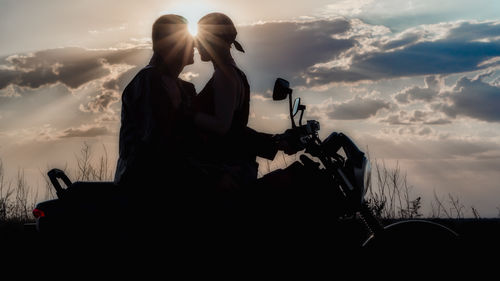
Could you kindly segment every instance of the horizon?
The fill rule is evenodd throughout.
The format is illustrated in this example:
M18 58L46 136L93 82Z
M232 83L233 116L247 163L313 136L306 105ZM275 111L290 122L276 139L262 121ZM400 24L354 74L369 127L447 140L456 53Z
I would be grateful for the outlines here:
M2 43L0 47L0 157L6 170L6 179L14 179L19 168L23 169L30 185L43 189L44 180L39 171L48 167L75 167L75 157L84 142L91 144L98 156L105 145L112 168L116 165L122 90L137 72L147 64L152 53L150 33L152 24L161 14L172 13L184 15L192 24L208 12L223 12L232 18L238 29L238 39L247 53L232 52L236 61L249 78L251 90L251 111L249 126L268 133L281 133L289 127L287 102L272 102L271 91L277 76L289 80L295 97L300 97L307 108L304 120L315 119L321 122L320 136L324 138L332 131L344 132L374 159L385 162L389 168L398 165L406 173L414 195L421 196L424 205L433 200L434 192L444 197L450 194L458 197L467 209L476 208L482 217L497 217L500 209L500 17L500 2L491 0L465 1L399 1L347 0L279 1L236 2L223 0L191 1L94 1L26 1L2 0L0 15ZM195 63L185 68L182 78L193 83L199 92L211 76L212 66L201 61L195 53Z

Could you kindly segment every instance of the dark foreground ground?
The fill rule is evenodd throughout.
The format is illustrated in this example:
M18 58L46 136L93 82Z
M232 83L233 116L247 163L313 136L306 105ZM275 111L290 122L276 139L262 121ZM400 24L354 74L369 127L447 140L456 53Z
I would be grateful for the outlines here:
M302 243L299 235L289 239L273 252L265 250L281 239L275 236L266 248L251 244L251 237L246 237L242 240L235 239L228 233L228 239L220 236L216 239L207 239L183 256L171 255L174 251L172 245L196 245L195 241L182 244L178 237L172 238L168 234L155 240L147 235L134 245L121 242L111 245L102 239L102 243L88 240L84 237L53 237L49 240L36 233L34 227L17 222L0 222L0 271L5 275L14 274L15 278L6 280L32 280L44 275L57 279L73 280L77 277L85 276L98 279L104 274L113 277L126 277L133 272L142 276L141 280L151 280L146 275L156 276L161 273L167 276L175 272L188 279L193 274L205 276L215 273L219 279L240 279L245 276L252 280L285 279L318 280L316 273L329 280L337 276L348 274L352 276L380 276L399 269L411 275L423 272L436 274L435 269L440 269L445 275L452 274L457 277L466 272L473 273L478 277L488 270L498 268L498 265L490 266L490 262L497 265L500 260L500 219L429 219L455 231L460 237L455 249L447 255L437 258L435 254L423 249L400 253L397 257L389 256L382 249L376 253L367 253L350 245L361 245L367 236L361 223L353 220L347 221L339 227L351 228L350 233L346 236L331 238L344 241L323 241L329 238L320 235L308 234L307 240L318 240L311 242L317 250L294 256ZM244 250L252 255L239 255L242 251L237 244L247 244ZM223 246L216 244L229 239L233 244ZM204 234L190 233L190 240ZM397 222L397 220L387 220L382 223L386 225ZM202 244L213 244L203 250L199 250ZM154 228L160 226L154 226L149 230L154 232ZM267 233L261 233L261 237L265 237ZM231 275L234 270L237 275Z

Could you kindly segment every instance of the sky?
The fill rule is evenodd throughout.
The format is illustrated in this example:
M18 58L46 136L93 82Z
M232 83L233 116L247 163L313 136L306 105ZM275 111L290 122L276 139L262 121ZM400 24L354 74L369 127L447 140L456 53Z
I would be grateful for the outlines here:
M90 144L97 156L106 151L113 166L116 160L122 90L151 57L151 25L161 14L174 13L186 16L194 30L198 18L209 12L223 12L232 18L238 29L237 40L244 46L245 54L233 52L236 62L247 75L251 86L251 107L250 126L263 132L280 133L289 126L287 103L272 101L270 92L277 76L289 80L295 94L307 107L305 119L320 120L322 138L334 131L347 133L361 148L369 151L371 159L392 167L398 165L406 174L414 195L423 197L424 211L435 194L444 200L451 194L460 198L467 214L472 206L484 217L498 216L500 208L500 6L500 2L491 0L452 0L430 1L389 0L229 1L224 0L190 1L111 1L83 0L68 1L0 0L0 140L0 156L8 178L22 168L32 186L43 185L42 173L48 167L72 167L83 142ZM195 64L185 68L181 78L193 82L199 92L210 77L213 67L195 55Z

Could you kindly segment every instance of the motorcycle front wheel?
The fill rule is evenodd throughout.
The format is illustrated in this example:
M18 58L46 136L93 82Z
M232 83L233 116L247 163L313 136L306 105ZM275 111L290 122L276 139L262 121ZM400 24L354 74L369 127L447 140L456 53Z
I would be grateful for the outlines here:
M381 232L371 236L364 242L363 247L369 254L374 254L378 256L383 256L397 263L402 263L419 260L423 257L430 261L431 260L441 261L456 258L460 248L460 242L459 235L452 230L440 224L423 220L413 220L409 221L403 221L394 223L385 227Z

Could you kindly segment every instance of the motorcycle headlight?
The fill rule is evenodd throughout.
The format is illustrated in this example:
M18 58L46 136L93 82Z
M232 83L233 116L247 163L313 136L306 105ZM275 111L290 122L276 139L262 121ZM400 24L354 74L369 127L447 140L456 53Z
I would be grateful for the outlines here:
M370 187L371 183L371 165L369 160L365 157L363 157L363 161L361 167L362 168L355 168L354 170L355 180L361 195L361 201L363 201L367 191Z
M366 194L371 185L371 164L369 160L367 159L366 159L364 167L363 180L364 185L363 187L362 197L363 199Z

